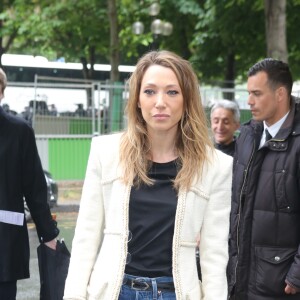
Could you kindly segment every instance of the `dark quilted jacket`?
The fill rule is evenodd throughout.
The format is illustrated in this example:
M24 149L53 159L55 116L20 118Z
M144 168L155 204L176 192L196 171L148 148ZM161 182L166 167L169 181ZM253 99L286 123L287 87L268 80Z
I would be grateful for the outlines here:
M296 287L300 288L300 252L299 248L300 242L300 107L293 98L290 113L279 131L275 137L258 150L264 123L251 120L242 127L240 135L237 141L234 166L233 185L233 199L231 217L231 229L229 245L230 257L228 268L229 291L235 296L230 299L251 300L300 299L300 293L292 296L284 294L285 279Z

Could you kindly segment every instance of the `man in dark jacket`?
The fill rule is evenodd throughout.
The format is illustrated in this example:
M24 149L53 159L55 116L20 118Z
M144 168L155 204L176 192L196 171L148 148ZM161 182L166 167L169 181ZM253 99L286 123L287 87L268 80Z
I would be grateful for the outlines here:
M44 174L38 154L33 130L23 119L7 114L0 106L0 246L0 299L11 300L16 299L17 283L19 279L29 278L29 241L26 221L24 217L24 197L27 203L36 226L37 232L40 242L44 243L52 249L56 249L56 238L59 233L56 223L52 219L49 207L47 203L47 187ZM7 81L5 73L0 68L0 98L2 100Z
M211 109L211 127L214 138L215 149L216 148L229 155L232 156L234 155L236 139L235 141L235 132L239 129L240 125L240 113L239 108L236 102L228 100L223 99L215 102Z
M291 94L293 82L288 65L275 59L264 59L249 69L247 87L249 94L248 102L254 119L243 125L237 141L234 162L234 166L230 239L230 257L228 267L228 275L230 299L239 300L277 300L300 299L300 169L300 107L296 100Z

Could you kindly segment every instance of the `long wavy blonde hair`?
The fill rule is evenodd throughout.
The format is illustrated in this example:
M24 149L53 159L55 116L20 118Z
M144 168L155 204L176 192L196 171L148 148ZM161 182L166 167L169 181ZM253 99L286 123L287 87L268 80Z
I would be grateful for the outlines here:
M120 162L123 172L123 181L127 184L134 184L138 185L142 183L149 185L153 184L152 180L147 175L152 162L147 158L151 157L151 148L148 134L146 124L142 116L141 110L138 106L141 84L144 75L147 69L153 65L158 65L169 68L175 73L183 95L184 102L183 115L179 123L175 145L178 155L179 171L174 181L174 186L177 190L180 188L189 189L195 177L201 179L204 162L209 160L208 150L214 148L209 135L206 115L203 107L201 101L199 85L197 77L190 63L172 52L166 51L151 51L140 58L129 80L129 97L126 109L128 120L128 127L121 139L120 152Z

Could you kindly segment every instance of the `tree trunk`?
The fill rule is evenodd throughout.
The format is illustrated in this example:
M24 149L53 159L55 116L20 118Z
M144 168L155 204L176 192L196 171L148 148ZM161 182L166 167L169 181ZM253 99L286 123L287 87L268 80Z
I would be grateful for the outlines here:
M227 55L227 61L226 72L225 77L224 88L231 89L233 90L231 91L224 91L223 94L224 99L230 100L234 100L235 96L234 89L235 85L234 81L235 77L235 55L234 53L230 51Z
M286 0L264 0L265 21L266 29L267 52L267 56L273 58L281 60L288 63L287 37L286 39Z
M120 81L119 80L119 73L118 69L119 63L119 47L118 26L117 11L116 4L116 0L107 0L108 6L108 15L110 27L110 57L111 71L110 78L112 82Z
M92 75L93 73L93 65L91 62L91 66L89 70L88 66L88 62L86 58L85 57L81 57L80 59L83 67L83 76L85 80L89 81L93 79ZM93 107L92 106L92 92L90 88L86 88L87 102L86 101L87 108Z

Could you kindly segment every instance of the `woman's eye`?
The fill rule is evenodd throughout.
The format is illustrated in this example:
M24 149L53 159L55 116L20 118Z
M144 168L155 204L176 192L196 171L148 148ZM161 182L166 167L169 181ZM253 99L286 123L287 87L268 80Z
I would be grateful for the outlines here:
M175 90L170 90L166 93L169 95L177 95L179 92Z
M148 95L153 95L154 94L154 90L150 89L146 89L145 91L144 89L144 93Z

